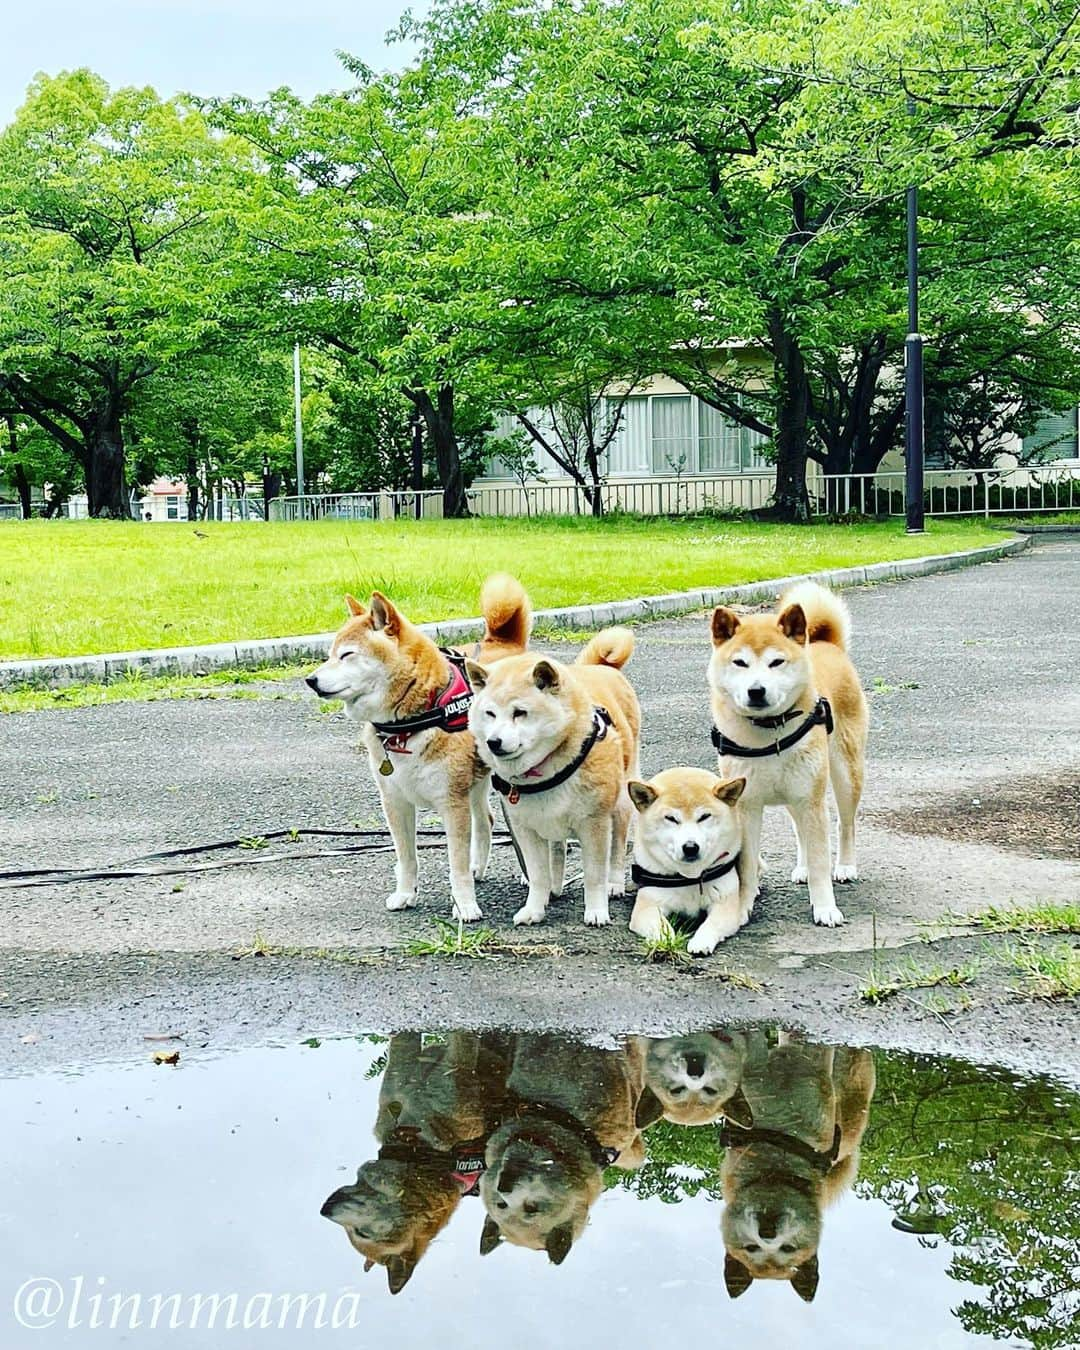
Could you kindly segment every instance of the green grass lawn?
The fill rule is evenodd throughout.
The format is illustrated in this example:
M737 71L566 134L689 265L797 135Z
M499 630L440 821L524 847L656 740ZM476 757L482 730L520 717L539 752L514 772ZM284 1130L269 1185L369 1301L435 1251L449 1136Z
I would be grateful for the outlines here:
M390 594L413 620L474 616L480 582L493 570L511 570L525 582L536 608L605 601L703 586L722 586L798 572L955 551L1002 540L1001 532L976 521L930 523L926 536L906 537L901 522L800 527L706 520L649 520L624 517L597 522L581 518L362 523L345 522L147 525L138 523L29 521L0 523L0 658L60 656L328 631L339 626L346 590L364 598L375 588Z

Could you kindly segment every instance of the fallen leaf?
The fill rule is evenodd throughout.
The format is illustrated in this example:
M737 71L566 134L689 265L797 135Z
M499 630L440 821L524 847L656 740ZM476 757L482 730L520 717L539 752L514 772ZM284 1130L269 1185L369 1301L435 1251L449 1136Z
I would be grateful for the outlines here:
M182 1039L184 1033L165 1033L163 1034L144 1034L143 1039L152 1042L162 1042Z
M35 1033L30 1033L21 1037L20 1043L28 1045L37 1043L40 1039L39 1035Z
M180 1051L175 1049L173 1050L161 1050L153 1052L153 1062L157 1065L174 1065L178 1064L180 1057Z

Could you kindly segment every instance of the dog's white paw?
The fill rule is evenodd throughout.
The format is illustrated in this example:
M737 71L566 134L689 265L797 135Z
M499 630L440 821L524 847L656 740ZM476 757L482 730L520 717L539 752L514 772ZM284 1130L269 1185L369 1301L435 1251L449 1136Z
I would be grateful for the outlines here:
M607 926L610 922L610 915L606 905L602 907L586 908L584 914L584 923L588 926Z
M460 901L455 899L453 903L453 913L454 917L466 923L476 922L482 918L482 913L478 904L474 899L470 901Z
M513 918L513 923L518 926L539 924L544 921L545 913L544 909L534 908L527 904L516 912Z
M696 933L688 940L687 951L692 955L711 955L718 943L718 939Z
M479 881L483 880L487 871L487 860L482 863L474 861L470 863L470 870L474 880Z
M856 863L846 864L837 863L833 870L833 881L843 883L852 882L858 879L858 869Z
M416 907L416 892L396 892L385 899L386 910L395 911Z
M813 914L814 923L820 926L835 927L843 925L845 921L842 913L834 902L832 905L815 908Z
M792 870L790 876L791 882L795 884L806 884L808 881L808 868L804 865L796 865Z
M525 887L528 887L529 883L527 875L523 873L518 873L518 880L519 884Z

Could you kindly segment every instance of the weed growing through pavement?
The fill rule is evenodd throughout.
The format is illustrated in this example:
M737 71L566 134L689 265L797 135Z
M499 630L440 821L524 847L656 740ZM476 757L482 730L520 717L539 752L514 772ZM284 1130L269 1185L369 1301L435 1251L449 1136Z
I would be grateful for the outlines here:
M969 914L955 916L955 922L978 927L987 932L1025 934L1080 933L1080 905L1047 903L1028 907L1005 908L991 907L985 910Z
M496 936L493 930L485 928L467 928L460 918L456 923L436 918L435 923L437 932L435 937L411 939L404 947L405 954L411 956L460 956L478 959L490 959L492 955L490 948Z
M889 977L883 977L875 967L872 971L869 981L860 991L860 996L865 1003L879 1004L892 997L911 990L940 987L958 988L972 983L979 969L978 962L968 962L949 967L937 965L923 967L913 960L896 967Z
M1025 977L1026 984L1018 991L1043 999L1071 998L1080 996L1080 949L1064 942L1051 948L1042 949L1027 945L1006 949L1004 954L1011 965Z
M661 932L658 937L644 940L641 945L642 954L647 962L654 963L665 962L679 966L688 966L694 961L688 950L690 933L676 927L666 919L661 919Z

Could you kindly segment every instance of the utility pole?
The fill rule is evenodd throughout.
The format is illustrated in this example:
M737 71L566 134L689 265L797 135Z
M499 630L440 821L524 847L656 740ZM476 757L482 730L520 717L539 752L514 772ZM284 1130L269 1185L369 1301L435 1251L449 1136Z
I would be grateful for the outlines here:
M917 186L911 183L906 193L908 330L905 342L905 449L906 533L923 533L925 528L924 511L924 384L923 341L919 329L918 296L918 236L917 227L918 209ZM915 115L915 101L909 97L906 103L909 118Z
M294 384L294 426L297 490L301 519L305 518L304 498L305 493L303 433L301 391L300 345L297 341L294 345L293 362Z

